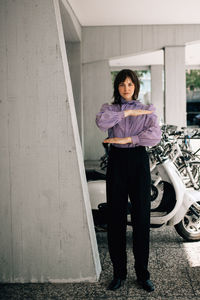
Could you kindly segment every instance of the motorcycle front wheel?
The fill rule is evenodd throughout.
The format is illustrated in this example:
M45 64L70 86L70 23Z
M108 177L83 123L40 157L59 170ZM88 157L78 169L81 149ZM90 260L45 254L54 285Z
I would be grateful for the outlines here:
M188 170L186 169L185 164L181 165L178 169L180 173L183 177L183 181L186 187L188 188L192 187L199 191L200 187L200 162L198 161L191 161L190 163L189 161L189 166L191 173L191 174L193 177L194 182L196 183L196 187L194 187L194 185L191 180L188 174Z
M200 241L200 201L199 201L195 203L188 209L188 210L184 217L179 223L174 226L178 234L183 238L188 241Z

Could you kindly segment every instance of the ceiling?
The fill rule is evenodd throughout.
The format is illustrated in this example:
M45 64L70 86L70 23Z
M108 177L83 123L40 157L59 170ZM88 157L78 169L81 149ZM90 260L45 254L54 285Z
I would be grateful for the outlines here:
M78 20L82 26L95 26L118 25L139 25L162 24L200 24L200 0L124 0L67 0ZM159 50L154 52L111 60L110 63L111 67L120 66L147 66L155 64L163 64L163 51ZM185 65L200 65L200 44L196 43L191 45L186 45L185 58Z
M129 25L162 24L200 24L200 0L130 0L67 0L82 26L94 26L117 25Z

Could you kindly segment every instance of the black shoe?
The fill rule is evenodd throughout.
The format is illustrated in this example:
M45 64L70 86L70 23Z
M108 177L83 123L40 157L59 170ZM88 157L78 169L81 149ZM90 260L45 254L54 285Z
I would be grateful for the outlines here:
M142 289L144 289L149 292L151 292L155 290L155 288L151 280L149 279L145 280L141 280L137 279L138 284L144 288Z
M114 278L111 282L107 288L109 290L114 290L112 291L116 290L121 287L122 283L125 281L125 277L124 279L118 278Z

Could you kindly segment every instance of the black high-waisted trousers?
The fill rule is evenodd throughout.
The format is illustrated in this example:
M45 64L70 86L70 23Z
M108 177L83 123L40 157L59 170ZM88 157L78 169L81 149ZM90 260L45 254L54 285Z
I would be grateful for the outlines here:
M108 207L108 231L107 235L108 241L108 245L110 256L113 266L114 277L125 278L127 274L126 232L128 195L129 195L133 210L132 213L133 239L133 252L135 260L135 270L138 279L144 280L149 279L150 276L148 271L149 245L150 213L150 185L151 181L150 176L149 158L145 148L146 147L140 146L133 148L118 148L111 145L108 162L106 178L107 201Z

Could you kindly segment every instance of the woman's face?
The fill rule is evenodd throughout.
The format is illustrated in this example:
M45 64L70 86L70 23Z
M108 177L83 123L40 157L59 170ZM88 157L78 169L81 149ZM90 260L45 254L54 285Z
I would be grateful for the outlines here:
M130 77L127 77L124 82L121 82L118 87L119 94L127 101L131 101L135 90L135 86Z

